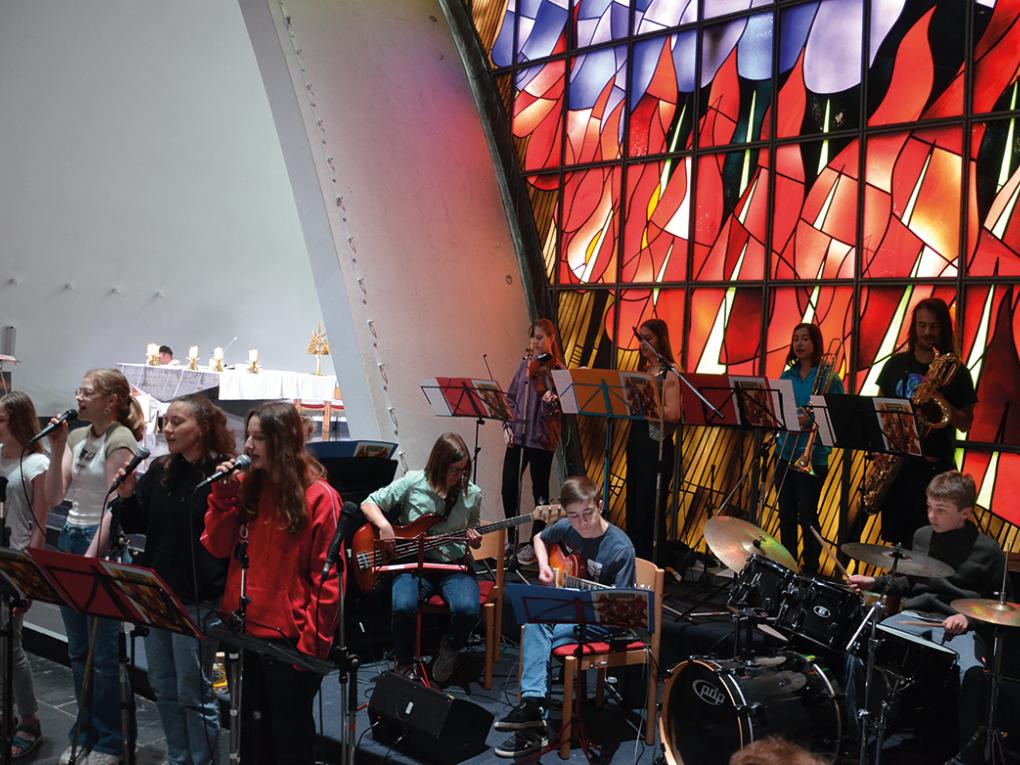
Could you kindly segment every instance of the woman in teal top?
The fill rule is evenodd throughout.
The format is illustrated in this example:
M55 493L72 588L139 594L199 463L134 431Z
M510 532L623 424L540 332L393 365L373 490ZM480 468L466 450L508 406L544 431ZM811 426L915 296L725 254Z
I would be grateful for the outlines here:
M810 529L818 526L818 503L828 470L828 455L831 448L823 446L817 437L810 455L812 472L791 469L791 464L800 458L807 446L813 419L806 407L813 392L844 393L843 386L835 371L821 363L824 345L820 329L815 324L801 323L794 328L787 360L788 368L782 373L781 378L791 380L802 432L795 434L783 431L778 438L779 460L777 468L777 480L779 488L780 535L782 544L796 557L798 550L798 524L803 538L803 574L812 577L818 574L821 546ZM827 387L824 379L815 386L818 374L833 377Z

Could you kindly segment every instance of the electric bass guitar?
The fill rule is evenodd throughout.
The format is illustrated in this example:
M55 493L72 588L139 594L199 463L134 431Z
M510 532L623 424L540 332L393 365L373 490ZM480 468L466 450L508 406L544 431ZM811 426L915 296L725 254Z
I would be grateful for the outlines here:
M407 524L393 527L395 539L390 543L380 541L378 529L370 523L365 523L355 532L351 544L351 560L353 572L358 589L364 593L372 592L383 578L380 569L402 559L414 559L422 549L426 552L437 549L452 542L464 542L467 534L460 532L430 536L428 530L445 519L439 514L426 514ZM481 535L501 529L514 527L534 520L549 523L559 518L563 508L558 504L538 505L533 512L480 526L475 529Z

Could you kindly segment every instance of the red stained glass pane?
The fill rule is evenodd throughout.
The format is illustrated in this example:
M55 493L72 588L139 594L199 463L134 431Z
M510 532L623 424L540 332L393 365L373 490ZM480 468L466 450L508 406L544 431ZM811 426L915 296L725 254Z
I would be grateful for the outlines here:
M863 277L954 277L958 268L959 217L962 162L959 152L961 130L957 128L938 128L872 137L867 142Z
M760 371L760 335L762 316L761 290L744 289L700 288L693 292L690 305L690 321L685 368L689 371L716 373L726 371L736 374L753 374Z
M632 90L628 99L630 106L629 156L641 156L678 151L690 148L693 108L689 94L694 80L694 57L681 55L684 50L693 49L694 31L639 41L634 45L631 63L633 71L630 86Z
M565 70L565 61L556 61L537 65L518 71L515 76L517 89L512 120L512 131L518 151L519 162L522 170L531 171L557 167L561 164Z
M686 276L690 206L690 192L689 171L691 163L689 158L677 158L666 161L629 166L627 172L626 218L624 234L624 249L621 277L623 283L675 281L681 280Z
M1020 525L1020 504L1016 500L1020 487L1020 455L1010 453L979 451L970 449L966 451L960 469L974 477L978 490L979 504L987 504L992 513L1014 525Z
M1020 361L1017 350L1020 339L1020 314L1017 310L1020 294L1014 286L976 285L967 288L963 329L958 338L961 347L963 359L971 370L980 403L975 407L974 422L967 436L969 440L990 443L1020 444L1020 412L1015 404L1020 398Z
M607 167L564 174L562 214L560 222L560 284L587 284L601 282L615 282L617 278L616 268L619 231L621 224L619 209L621 167Z
M857 189L856 144L848 144L837 156L830 158L832 146L828 141L815 141L803 144L789 144L777 148L777 162L776 201L773 220L773 278L806 280L853 278L856 234Z
M968 213L968 274L974 276L1020 276L1020 207L1016 204L1020 193L1020 131L1016 131L1013 119L975 124L972 133L972 156Z
M993 10L980 3L975 3L975 29L979 31L974 52L974 67L972 101L974 114L1010 109L1015 111L1018 107L1018 81L1017 52L1020 48L1020 4L999 0ZM959 86L962 94L962 82Z
M766 341L767 345L766 375L777 376L785 369L793 328L804 321L818 325L821 330L825 346L821 352L827 351L830 342L834 337L842 342L843 348L839 363L839 374L845 379L852 330L853 304L853 288L849 286L836 287L819 285L815 287L789 287L774 289L771 293Z
M697 201L692 278L697 281L734 281L761 280L764 275L765 214L768 190L768 167L758 165L759 160L764 162L767 156L764 152L749 150L703 156L698 162L698 174L695 188Z

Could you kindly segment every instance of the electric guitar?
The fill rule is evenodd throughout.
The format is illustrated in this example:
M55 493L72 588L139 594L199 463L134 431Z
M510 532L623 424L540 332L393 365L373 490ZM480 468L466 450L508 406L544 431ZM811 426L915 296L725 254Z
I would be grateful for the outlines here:
M422 549L426 552L437 549L452 542L464 542L467 534L460 532L430 536L428 530L445 519L439 514L426 514L407 524L393 527L395 539L390 543L380 542L378 529L370 523L365 523L355 532L351 544L351 560L353 572L358 589L364 593L373 591L383 577L379 569L401 559L414 559ZM538 505L533 512L480 526L475 529L481 535L501 529L514 527L534 520L549 523L559 518L563 508L558 504Z

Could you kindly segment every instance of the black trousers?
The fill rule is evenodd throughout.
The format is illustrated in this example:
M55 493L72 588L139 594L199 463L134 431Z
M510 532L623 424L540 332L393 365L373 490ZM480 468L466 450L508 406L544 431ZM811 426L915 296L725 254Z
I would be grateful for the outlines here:
M626 530L635 548L635 556L648 560L652 559L654 537L657 475L662 472L661 493L659 500L659 529L660 539L664 544L666 530L665 513L672 475L675 447L672 433L664 438L662 460L659 462L659 442L649 437L647 421L640 420L632 422L626 449L627 464L626 487Z
M246 652L244 656L244 668L242 702L242 762L258 765L315 765L314 747L316 734L313 712L313 703L322 681L321 676L294 668L291 664Z
M778 498L780 517L780 535L782 544L796 559L798 555L798 525L803 542L802 573L809 578L818 574L821 546L810 530L812 526L818 527L818 504L828 470L827 466L814 466L814 475L792 469L786 460L779 460L776 480L781 486Z
M554 452L538 448L513 445L507 447L503 464L502 485L502 496L504 517L510 518L518 514L520 480L524 469L530 467L533 499L535 506L549 502L551 466ZM545 528L545 522L535 521L532 528L532 536ZM516 529L511 527L508 531L508 539L512 544L516 536ZM521 508L522 512L529 509Z

